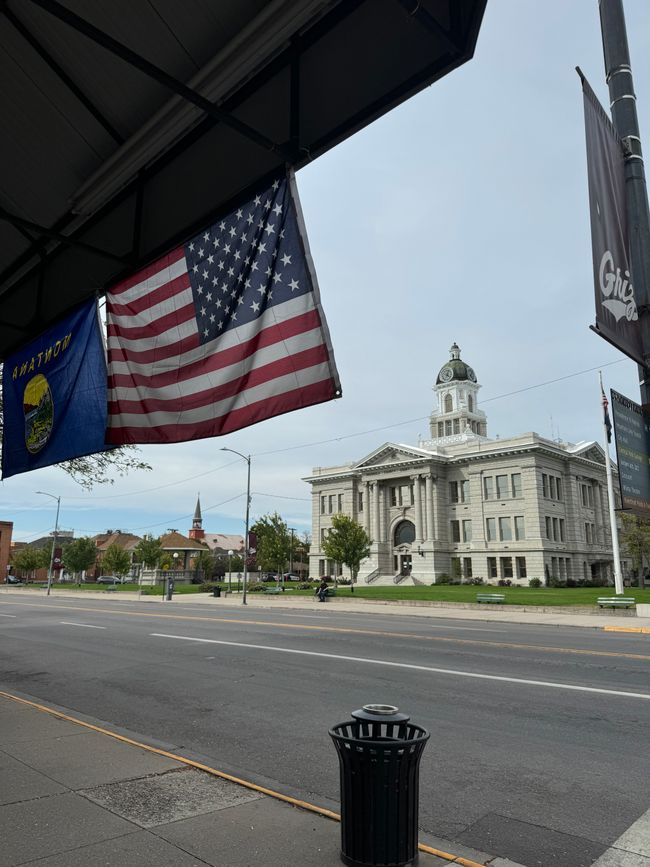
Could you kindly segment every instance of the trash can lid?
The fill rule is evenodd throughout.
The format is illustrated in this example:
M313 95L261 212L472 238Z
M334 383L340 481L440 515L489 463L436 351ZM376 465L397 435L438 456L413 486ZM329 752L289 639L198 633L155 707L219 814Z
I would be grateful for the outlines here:
M359 709L354 711L350 714L354 719L362 721L380 723L401 723L410 721L410 716L399 712L399 709L395 706L383 704L368 704Z

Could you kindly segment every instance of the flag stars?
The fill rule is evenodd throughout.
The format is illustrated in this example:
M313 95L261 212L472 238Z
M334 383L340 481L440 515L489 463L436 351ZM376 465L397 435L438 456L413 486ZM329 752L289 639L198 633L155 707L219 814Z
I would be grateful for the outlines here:
M243 215L243 213L242 209L238 209L236 213L236 216L238 220L242 219Z
M258 288L257 290L263 297L266 292L266 287L264 283L261 283Z
M243 297L241 296L239 296L237 302L240 307L244 302Z
M247 237L245 233L242 233L240 237L240 240L242 244L246 243Z
M215 321L215 317L216 318L214 314L211 314L210 317L210 321L212 325Z
M198 253L199 257L203 258L205 254L205 253L203 248L199 248Z
M278 216L282 213L282 207L279 203L275 205L273 209L272 209L274 213Z
M200 313L201 311L201 316L205 316L206 314L206 308L204 307L202 307Z
M215 249L219 247L220 245L220 241L219 239L215 237L213 241L213 245L215 248Z
M214 262L214 256L211 254L210 254L207 259L208 262L211 266Z
M189 251L192 252L194 251L194 242L191 242L188 247Z
M273 280L277 285L277 283L282 281L282 277L276 272L273 276Z
M234 227L231 227L229 231L229 235L233 238L235 237L237 233L235 228Z
M233 277L235 273L234 270L233 266L229 267L228 272L227 272L229 277Z
M259 206L261 203L261 197L258 195L256 195L254 199L254 204L255 206Z
M218 266L219 270L223 271L225 266L223 260L221 260L220 262L219 260Z
M265 226L264 230L269 236L274 233L275 233L275 228L273 224L269 223Z
M285 253L281 258L282 263L286 268L286 266L291 264L291 255Z
M210 292L208 292L206 296L206 300L209 302L213 301L212 300L212 293Z
M200 283L197 287L197 292L200 296L203 292L203 287Z
M198 264L195 264L192 269L194 273L198 273Z
M239 250L236 250L234 254L234 259L238 261L241 257L241 254Z
M217 298L216 303L216 309L221 308L222 304L222 303L221 299Z
M209 239L209 233L210 232L206 231L203 236L203 239L206 243Z
M289 286L292 292L295 290L299 288L299 281L292 279L289 284Z
M208 271L206 270L204 270L202 274L203 279L207 280L209 277Z
M254 220L253 214L251 213L249 213L246 219L246 223L247 222L249 226L253 224Z
M220 224L219 223L219 228L221 232L225 231L226 227L225 223L222 220Z
M279 180L276 179L273 183L272 185L272 189L276 192L279 186Z
M256 313L259 312L260 307L260 303L255 301L253 301L251 305L251 309Z
M230 244L226 244L225 246L224 244L224 253L230 253L231 249L231 248Z

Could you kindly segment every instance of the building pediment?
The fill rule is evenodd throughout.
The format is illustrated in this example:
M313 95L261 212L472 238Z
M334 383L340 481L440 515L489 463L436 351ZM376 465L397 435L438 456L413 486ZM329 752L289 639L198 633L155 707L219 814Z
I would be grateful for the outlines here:
M575 456L603 465L606 463L604 451L602 447L597 443L592 441L592 442L578 444L572 452Z
M426 462L432 457L431 453L421 449L390 443L386 443L352 466L355 471L373 468L380 466L393 466L400 463L411 464L414 462Z

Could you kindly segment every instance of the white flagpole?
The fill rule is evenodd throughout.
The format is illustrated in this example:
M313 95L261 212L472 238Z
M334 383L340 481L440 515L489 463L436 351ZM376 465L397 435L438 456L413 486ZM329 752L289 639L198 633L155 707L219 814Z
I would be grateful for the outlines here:
M602 378L602 374L599 370L599 378L602 401L602 411L604 438L604 446L606 461L606 471L608 495L610 525L614 560L614 568L615 590L617 595L624 593L621 565L617 523L616 522L615 506L611 463L609 450L608 431L605 419L605 413L606 397L604 391Z

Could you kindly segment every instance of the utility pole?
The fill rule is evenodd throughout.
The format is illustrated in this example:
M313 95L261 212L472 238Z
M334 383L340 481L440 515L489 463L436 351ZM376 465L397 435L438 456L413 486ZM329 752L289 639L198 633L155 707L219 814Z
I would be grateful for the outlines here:
M609 90L612 121L625 149L626 207L630 245L630 257L634 290L636 297L645 366L639 366L641 402L644 407L650 405L650 220L646 182L628 45L623 5L623 0L599 0L599 5L606 77Z

